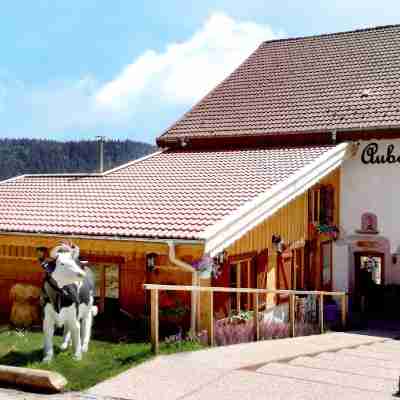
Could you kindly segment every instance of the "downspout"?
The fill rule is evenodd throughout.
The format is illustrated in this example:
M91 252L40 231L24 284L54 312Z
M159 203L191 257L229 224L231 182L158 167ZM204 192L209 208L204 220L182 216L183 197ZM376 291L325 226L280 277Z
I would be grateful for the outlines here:
M192 272L192 286L197 286L199 283L198 274L196 270L189 264L180 259L176 258L175 247L175 241L168 241L169 251L169 259L171 263L179 267L188 272ZM197 297L198 293L195 291L191 291L191 331L194 335L196 331L196 323Z

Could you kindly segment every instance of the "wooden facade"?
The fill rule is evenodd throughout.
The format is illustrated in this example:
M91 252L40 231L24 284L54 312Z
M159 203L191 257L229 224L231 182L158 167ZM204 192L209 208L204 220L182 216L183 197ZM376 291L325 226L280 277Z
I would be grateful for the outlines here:
M77 238L72 240L80 247L82 258L90 261L92 265L117 265L119 270L118 289L119 304L122 309L132 314L143 313L145 308L146 300L143 283L158 283L191 284L191 274L180 270L170 264L168 256L168 245L164 243L121 240L89 239ZM0 308L4 314L8 314L11 306L9 296L9 290L16 283L30 283L41 287L44 275L37 259L36 248L41 246L50 248L56 245L64 237L59 237L19 235L0 235ZM190 263L195 259L200 258L203 253L203 244L180 244L176 246L176 257ZM150 253L156 253L157 268L151 272L146 270L146 256Z
M339 219L340 172L336 170L308 191L297 197L270 217L263 221L226 249L228 257L219 279L201 281L203 286L246 287L268 289L317 289L330 290L331 286L322 280L328 276L322 265L328 263L329 243L331 239L315 232L312 224L317 218L321 187L329 187L334 198L333 214L331 223L337 226ZM103 301L107 291L104 284L108 267L112 266L117 272L114 278L117 282L117 297L120 308L131 314L144 313L149 302L143 288L144 283L163 284L192 285L192 276L191 272L183 272L169 261L169 248L166 242L154 242L84 238L74 238L73 241L80 247L82 258L101 268L101 274L99 294ZM43 273L37 259L36 248L42 246L50 248L57 244L63 237L39 235L4 235L0 236L0 307L3 313L10 313L9 289L16 283L30 283L41 287ZM213 301L215 314L223 316L232 311L243 309L251 309L253 300L250 294L242 294L216 293ZM189 263L202 257L204 253L204 245L199 241L176 245L176 257ZM160 307L171 306L178 300L190 308L190 298L188 294L164 294L160 293ZM200 297L199 319L205 321L209 318L205 313L208 297L204 293ZM272 235L280 235L286 247L283 253L278 253L272 243ZM259 299L268 307L285 300L271 294ZM153 252L156 256L155 268L151 271L146 269L146 256Z
M339 222L340 178L340 169L336 169L305 193L299 196L280 209L273 215L262 222L234 243L227 249L228 259L224 272L221 277L213 282L213 286L231 286L257 288L270 289L288 289L331 290L331 284L323 285L322 250L331 244L332 238L316 232L313 224L319 220L319 215L313 215L310 211L315 205L316 209L315 214L320 214L319 196L321 187L327 187L332 190L333 200L331 226L337 226ZM225 294L216 294L214 302L216 311L222 314L229 312L233 303L234 308L242 308L238 305L239 301L244 309L250 308L250 296L248 300L242 295L237 295L237 299L231 299ZM286 247L285 251L281 254L276 251L272 243L272 235L280 235ZM287 300L273 295L269 295L264 301L267 306L273 306L279 301ZM332 268L332 258L329 266ZM246 271L247 277L242 271Z

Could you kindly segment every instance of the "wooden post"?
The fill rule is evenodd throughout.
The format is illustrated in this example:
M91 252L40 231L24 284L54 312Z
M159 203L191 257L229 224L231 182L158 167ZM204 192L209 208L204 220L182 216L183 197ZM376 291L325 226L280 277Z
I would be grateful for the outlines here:
M289 336L291 337L295 337L295 294L290 294L289 297Z
M158 289L152 289L151 292L151 342L152 350L155 354L159 354L159 293Z
M241 288L241 264L240 261L237 265L237 288ZM236 294L237 300L237 313L240 314L241 308L241 293L237 292Z
M199 293L193 290L191 292L191 325L190 329L193 335L197 334L196 333L197 314L197 310L198 298ZM193 271L192 276L192 286L196 286L199 285L199 280L198 273Z
M213 297L213 291L210 291L209 294L209 298L210 312L209 317L208 336L208 342L210 346L214 346L214 316Z
M260 336L259 311L259 297L258 293L255 293L253 294L254 298L253 296L254 311L253 309L254 317L255 336L255 340L258 341L260 340Z
M342 295L342 305L341 309L342 315L342 328L345 329L347 324L347 313L348 299L347 294L343 294L345 295Z
M323 300L324 294L322 293L320 293L319 302L319 313L320 331L322 333L324 333L324 311Z

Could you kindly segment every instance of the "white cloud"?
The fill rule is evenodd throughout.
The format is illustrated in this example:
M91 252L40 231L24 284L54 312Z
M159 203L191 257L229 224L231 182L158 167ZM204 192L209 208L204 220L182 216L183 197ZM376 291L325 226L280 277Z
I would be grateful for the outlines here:
M116 111L128 111L132 103L142 96L150 95L165 101L177 104L190 104L202 97L231 72L263 41L272 39L276 36L269 26L265 26L250 22L237 21L221 13L214 13L208 19L200 30L194 33L192 37L183 42L169 44L164 52L157 52L153 50L147 50L129 65L124 68L116 78L102 86L96 94L95 99L100 108Z
M276 37L270 28L251 22L245 22L233 19L221 13L214 13L207 19L202 27L184 42L166 44L165 52L158 52L150 49L145 51L111 80L107 82L99 82L94 75L66 80L55 80L37 85L12 79L0 71L0 136L19 137L43 137L76 139L80 137L93 137L97 134L119 137L128 137L152 142L154 137L184 112L194 101L198 100L237 67L261 42Z

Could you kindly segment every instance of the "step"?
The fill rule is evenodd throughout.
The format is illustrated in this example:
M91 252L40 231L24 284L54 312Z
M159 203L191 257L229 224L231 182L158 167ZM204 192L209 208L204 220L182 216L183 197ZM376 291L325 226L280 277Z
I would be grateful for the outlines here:
M400 360L400 355L394 352L389 352L379 351L367 347L369 346L362 346L352 349L344 349L339 352L343 353L371 359L376 360L383 360L387 361L396 362Z
M324 353L318 355L318 358L328 359L332 360L333 359L341 359L343 363L350 364L354 364L366 366L371 366L375 367L377 366L389 369L393 369L400 372L400 359L398 362L392 361L380 360L362 357L358 355L347 354L344 350L338 351L340 352Z
M270 363L257 370L258 373L262 373L268 376L272 375L298 379L308 382L313 382L324 383L344 388L348 388L365 390L371 392L392 394L398 389L398 383L397 379L384 379L371 377L367 379L363 376L359 375L355 375L347 372L338 372L321 368L312 368L304 366L300 366L284 363Z
M387 379L390 380L398 380L400 371L385 368L377 366L361 365L361 364L346 360L345 358L341 359L339 358L332 360L323 359L322 357L299 357L289 362L290 365L317 368L345 373L356 374L366 377Z
M336 400L340 399L351 400L387 400L392 398L392 394L378 392L344 387L343 386L285 377L240 370L241 371L231 371L217 381L211 382L195 392L186 396L184 400L200 400L207 399L230 400L236 399L247 400L311 400Z
M364 346L375 351L380 352L386 353L387 352L395 354L400 355L400 343L396 344L392 343L376 343Z

